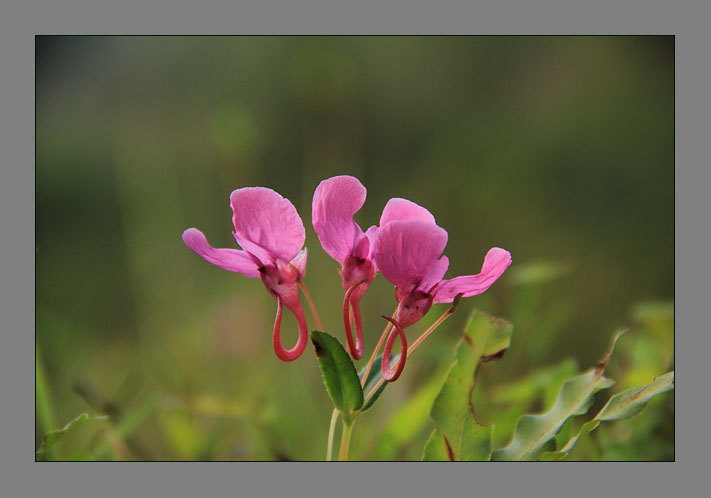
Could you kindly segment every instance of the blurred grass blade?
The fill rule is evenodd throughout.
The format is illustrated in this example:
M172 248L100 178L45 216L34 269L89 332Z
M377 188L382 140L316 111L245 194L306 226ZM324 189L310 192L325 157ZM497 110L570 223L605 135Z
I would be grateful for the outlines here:
M456 358L447 375L446 379L431 408L430 415L437 428L426 445L423 460L489 460L491 453L491 438L494 424L482 425L477 421L471 398L476 382L476 373L481 363L501 358L509 346L513 327L506 321L486 315L475 310L471 315L456 349Z
M499 385L491 393L490 398L492 402L503 404L528 405L538 398L542 399L543 407L550 407L564 381L578 373L576 362L569 357L556 364L544 367L532 371L523 378L504 384Z
M201 395L193 398L186 404L186 408L192 413L196 413L213 416L241 418L246 418L250 416L250 411L248 406L244 403L231 399L213 395Z
M441 387L444 380L444 370L432 375L431 379L394 412L378 439L375 449L372 456L372 460L387 460L398 459L398 453L419 434L423 432L428 425L430 408Z
M43 459L45 452L64 436L77 427L89 421L99 421L108 419L106 415L92 417L86 413L82 413L73 420L66 424L63 428L51 431L45 434L39 448L36 452L36 459Z
M35 373L35 391L36 417L41 433L48 433L55 425L53 410L42 358L40 354L39 348L36 348ZM54 448L50 448L47 456L52 459L56 458Z
M539 460L560 460L566 457L575 446L581 437L593 431L603 421L612 421L630 418L640 413L654 396L667 392L674 389L674 370L657 378L651 383L645 386L633 388L617 394L611 397L602 409L594 418L583 425L577 434L573 437L558 451L546 452L540 455Z
M325 332L313 331L311 335L312 341L315 348L324 383L335 407L341 412L345 420L351 418L353 413L363 407L363 393L357 372L350 358L338 340Z
M593 394L597 391L611 386L615 382L602 376L608 364L616 343L623 332L617 332L606 355L596 367L568 380L564 383L552 408L546 412L535 415L523 415L517 423L512 440L508 446L494 451L492 455L492 460L535 460L538 455L549 448L559 430L570 417L586 413L592 403Z
M111 438L104 439L95 449L92 453L92 458L96 460L101 460L105 459L112 449L113 444L112 437L116 440L122 441L130 437L133 432L158 410L159 405L157 396L150 396L138 409L127 411L125 417L112 430Z

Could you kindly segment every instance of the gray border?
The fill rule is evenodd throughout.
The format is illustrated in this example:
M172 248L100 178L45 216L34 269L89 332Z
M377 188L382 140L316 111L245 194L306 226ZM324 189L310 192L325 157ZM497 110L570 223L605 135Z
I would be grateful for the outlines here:
M140 1L107 2L99 8L94 1L26 1L3 6L0 22L0 60L3 66L0 105L0 144L2 167L0 171L0 216L3 232L0 303L2 315L0 382L3 402L0 447L0 485L4 496L207 496L219 493L240 496L326 495L331 496L396 495L425 496L442 495L527 496L696 496L707 465L708 432L700 426L709 408L705 376L700 369L709 351L709 330L701 324L703 308L708 306L708 263L701 258L709 231L707 186L711 184L707 157L701 155L709 137L709 68L707 23L711 13L707 1L582 1L573 7L570 1L501 0L483 7L467 1L358 0L335 6L333 1L261 1L250 6L232 2ZM33 120L34 34L98 34L102 33L143 34L554 34L673 34L677 36L676 264L677 346L681 384L677 389L677 434L676 463L446 464L393 463L313 464L309 463L35 463L31 444L33 431L34 229Z

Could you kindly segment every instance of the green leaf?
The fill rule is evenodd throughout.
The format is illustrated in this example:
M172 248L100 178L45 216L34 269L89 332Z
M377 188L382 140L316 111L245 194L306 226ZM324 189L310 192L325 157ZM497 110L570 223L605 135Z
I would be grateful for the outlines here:
M644 386L631 389L617 394L610 399L596 417L598 419L602 421L606 421L626 419L638 414L644 409L651 398L657 395L674 389L674 370L654 379L652 383Z
M363 405L363 392L358 375L350 357L337 339L325 332L313 331L311 336L325 385L334 405L342 414L345 420L349 420L356 411L360 410Z
M36 458L41 460L48 448L50 448L58 441L69 432L73 430L77 427L89 421L94 421L107 420L109 416L96 416L94 417L90 416L86 413L82 413L63 427L63 428L51 431L46 433L36 453Z
M513 326L510 323L475 310L470 317L456 350L456 358L448 373L445 381L431 408L430 416L437 427L425 447L423 460L489 460L491 453L491 441L493 424L483 425L477 421L471 398L476 382L476 373L481 363L501 358L509 346Z
M647 385L630 389L612 396L601 410L594 418L583 425L577 434L573 437L558 451L540 454L539 460L560 460L566 457L575 446L581 437L597 428L602 421L612 421L630 418L640 413L646 406L652 397L669 391L674 388L674 370L657 378L651 383Z
M441 432L437 429L435 429L429 439L425 446L422 461L429 461L448 460L452 461L456 459L451 448L451 446L447 446L446 441L442 436Z
M517 423L512 440L508 446L494 451L492 455L492 460L535 460L541 452L553 449L547 446L570 417L586 413L592 403L593 394L597 391L611 386L615 382L602 376L608 364L616 343L623 332L619 332L614 337L609 351L596 367L566 381L562 386L556 400L551 408L546 412L535 415L523 415Z
M363 387L362 391L366 396L382 378L382 371L380 367L382 356L382 354L379 354L374 361L365 384ZM390 382L383 382L374 394L370 397L361 410L361 412L365 412L372 407L374 403L380 396L389 383ZM395 364L399 359L401 355L397 354L391 357L391 364ZM358 375L361 380L365 370L365 366L359 373Z

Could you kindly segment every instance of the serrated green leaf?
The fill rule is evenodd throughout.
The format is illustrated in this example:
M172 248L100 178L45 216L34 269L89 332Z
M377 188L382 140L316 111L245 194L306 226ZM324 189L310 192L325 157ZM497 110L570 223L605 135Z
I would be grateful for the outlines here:
M596 375L595 370L591 369L581 375L568 380L563 385L554 405L549 411L536 415L525 415L520 418L516 426L513 439L508 446L494 451L491 460L533 460L544 450L544 446L550 439L554 437L560 428L569 417L584 414L590 407L593 394L597 391L610 386L614 383L609 379Z
M476 372L481 363L501 358L509 346L513 325L500 319L492 317L475 310L470 317L456 350L456 358L448 373L444 383L432 406L430 415L437 428L426 445L423 460L488 460L491 454L491 441L493 425L482 425L477 421L471 398L476 382Z
M358 375L350 357L337 339L326 332L313 331L311 337L316 353L324 382L334 405L342 414L345 420L349 420L356 411L360 410L363 405L363 392Z
M594 418L583 425L577 434L570 439L558 452L546 452L539 456L539 460L560 460L566 457L575 446L580 438L596 429L602 421L612 421L630 418L640 413L654 396L670 391L674 388L674 370L657 378L651 383L645 386L630 389L612 396L601 410Z
M94 421L107 420L109 416L90 416L86 413L82 413L63 427L63 428L51 431L46 433L36 453L36 458L42 458L46 450L52 446L69 432L73 430L77 427L89 421Z
M426 444L422 460L427 461L440 461L444 460L455 461L485 461L489 459L491 454L493 428L493 424L485 425L481 425L473 418L466 418L463 424L461 439L461 446L457 449L453 447L449 439L439 430L435 429Z
M449 450L441 433L438 429L434 429L424 448L424 453L422 459L424 461L454 460L454 456Z
M517 423L511 442L508 446L495 450L492 455L492 460L535 460L539 454L550 449L545 446L552 440L563 425L570 417L586 413L592 403L594 393L610 386L615 382L602 376L607 366L617 340L624 332L619 332L613 339L611 347L605 357L600 361L596 367L568 380L563 384L556 400L551 409L543 413L534 415L527 414L522 416Z
M645 386L634 388L617 394L610 399L596 417L598 420L605 421L618 420L632 417L640 412L644 409L651 398L659 394L672 390L674 387L674 370L653 380L653 382Z
M463 424L458 459L462 461L489 461L492 451L492 439L494 424L483 425L479 423L474 415L470 417L466 417Z
M380 367L382 356L380 353L375 359L371 368L368 374L368 377L362 391L366 396L382 378L382 371ZM390 382L383 382L372 396L368 400L362 408L360 412L364 412L371 408L375 402L380 396L389 383ZM396 364L400 357L400 353L391 357L391 364ZM365 367L358 374L360 380L362 376L365 372Z

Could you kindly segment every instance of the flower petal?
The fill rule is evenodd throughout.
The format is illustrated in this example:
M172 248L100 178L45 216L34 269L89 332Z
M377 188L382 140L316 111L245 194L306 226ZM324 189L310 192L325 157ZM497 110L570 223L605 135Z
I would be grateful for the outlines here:
M308 253L307 248L303 248L289 263L296 269L299 274L300 279L305 277L307 257Z
M419 220L428 222L432 224L436 223L433 215L425 208L409 200L401 198L391 198L387 203L383 210L380 220L380 228L390 222L400 220Z
M354 215L364 204L367 192L359 180L354 177L346 175L341 175L324 180L319 184L315 191L312 204L312 223L324 250L334 259L343 264L346 258L350 255L356 244L361 238L363 232L359 225L353 220Z
M185 243L191 250L210 263L223 269L241 274L251 278L256 278L260 276L258 266L250 254L245 251L234 249L216 249L211 246L202 232L195 228L189 228L183 232L182 238Z
M303 224L295 208L292 203L273 190L262 187L248 187L234 190L230 196L230 202L233 213L234 234L237 241L243 249L253 254L265 264L274 264L274 258L278 258L285 262L291 261L303 246L305 239L305 232Z
M440 257L447 243L448 234L444 229L427 221L415 220L406 221L392 221L383 226L378 230L375 252L375 259L379 271L402 292L409 292L416 288L426 292L430 289L420 289L422 283L432 279L430 268L435 264L440 271L442 265Z
M441 282L449 266L449 260L447 256L442 256L439 260L433 263L429 268L423 278L422 282L419 287L428 293L433 287Z
M369 253L367 259L374 260L374 254L376 245L377 237L377 232L380 228L374 225L366 229L365 235L368 239L370 243L369 246ZM377 264L376 266L376 272L377 270ZM372 262L375 264L375 261Z
M435 295L434 302L439 303L451 303L457 295L461 293L465 297L471 297L482 293L488 289L504 272L508 268L512 261L510 253L502 248L494 247L487 252L482 268L480 273L476 275L462 276L449 280L443 280L441 284L435 289Z

